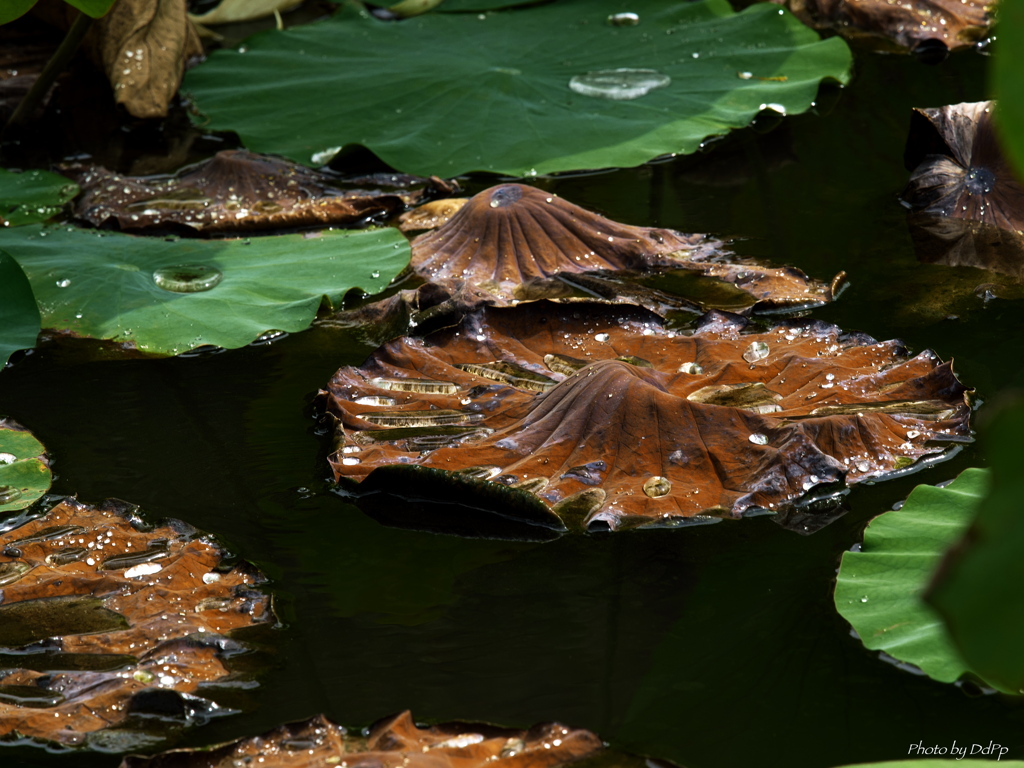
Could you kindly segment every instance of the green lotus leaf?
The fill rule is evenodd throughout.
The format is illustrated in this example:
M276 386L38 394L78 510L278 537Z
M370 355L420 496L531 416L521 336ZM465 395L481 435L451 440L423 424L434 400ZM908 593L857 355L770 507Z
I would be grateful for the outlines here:
M324 22L252 36L242 50L221 50L187 74L184 84L207 128L236 131L250 150L282 154L303 163L320 164L345 145L363 144L396 169L417 174L450 176L476 170L524 176L576 169L639 165L662 154L694 152L705 138L745 125L766 106L788 114L809 109L824 78L847 82L851 58L847 45L837 38L822 41L787 12L772 5L757 4L736 15L725 0L667 3L656 0L638 0L629 7L641 20L635 27L607 24L608 15L622 11L619 0L564 0L534 8L487 15L430 13L397 23L381 21L348 6Z
M1020 76L1024 63L1024 3L1001 3L999 10L999 19L997 55L992 58L990 74L994 92L999 104L996 121L1003 147L1013 162L1020 176L1024 176L1024 83Z
M79 189L76 184L63 176L45 171L33 170L22 172L13 172L0 167L0 226L11 227L44 221L59 213L63 205L77 194Z
M292 235L236 240L167 240L60 227L32 231L0 231L0 244L23 266L42 310L42 326L88 337L134 343L140 350L160 354L175 354L205 344L231 348L243 346L270 329L291 332L305 329L313 320L323 298L335 305L354 286L371 293L379 291L409 262L409 244L396 230L318 233L315 237Z
M14 351L34 347L40 329L40 315L30 283L18 263L6 252L0 250L0 371Z
M961 544L950 552L927 598L945 618L951 636L969 664L986 679L1017 693L1024 692L1024 594L1024 562L1020 554L1024 545L1024 522L1020 502L1024 488L1024 479L1021 475L1021 431L1024 427L1024 408L1020 406L1002 411L991 423L986 435L992 466L992 488L980 505L976 520Z
M1010 690L983 676L966 662L954 645L940 615L920 598L943 555L965 532L989 486L989 469L966 469L952 484L942 488L925 485L916 487L901 509L888 512L874 519L866 528L861 552L844 552L837 579L835 601L838 611L855 629L866 648L882 651L899 660L915 665L936 681L953 682L965 674L973 673L1000 690Z
M80 10L85 14L94 18L100 18L106 14L114 4L115 0L64 0L70 5Z
M49 467L44 455L45 448L32 434L6 419L0 418L0 513L15 511L29 506L41 497L50 487L52 479Z
M0 25L6 24L20 17L29 11L35 5L38 0L6 0L0 6Z

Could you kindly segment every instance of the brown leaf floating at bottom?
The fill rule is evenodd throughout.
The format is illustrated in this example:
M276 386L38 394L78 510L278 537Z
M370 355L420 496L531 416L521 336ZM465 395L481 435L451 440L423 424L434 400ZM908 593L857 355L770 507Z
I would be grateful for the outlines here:
M538 725L527 731L510 730L487 725L448 724L417 728L409 711L377 723L366 737L350 733L321 716L302 722L282 726L264 735L241 740L209 751L176 750L149 758L129 756L121 764L121 768L233 768L240 765L258 765L262 768L477 768L484 766L499 768L555 768L602 752L605 746L592 732L551 724Z
M403 476L404 489L416 489L412 466L458 473L459 483L469 478L531 498L532 509L547 507L569 527L599 524L614 528L735 517L759 510L783 510L804 497L907 469L923 458L941 456L952 442L970 441L968 391L930 350L911 358L897 341L881 342L822 322L792 321L755 333L740 316L709 312L691 335L665 329L657 316L637 308L538 303L513 309L489 308L467 318L461 325L420 338L404 337L380 347L363 366L340 368L321 397L336 421L337 450L329 459L337 480L363 481L377 472ZM387 487L382 474L372 487Z
M0 737L17 735L79 746L96 732L123 724L132 712L146 709L146 699L175 700L182 709L218 709L197 696L198 687L229 675L224 652L241 650L241 645L226 638L234 630L273 620L268 598L256 588L265 579L247 564L225 565L225 552L185 523L170 520L153 527L145 524L131 505L111 500L95 508L68 498L46 513L0 535Z

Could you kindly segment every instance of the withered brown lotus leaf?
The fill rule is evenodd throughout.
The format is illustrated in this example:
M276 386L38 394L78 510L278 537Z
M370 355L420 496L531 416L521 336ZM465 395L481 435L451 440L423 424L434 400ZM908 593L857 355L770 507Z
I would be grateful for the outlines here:
M956 267L972 267L1013 276L1018 283L1024 282L1024 233L1005 229L982 222L948 217L926 213L911 213L907 218L911 236L918 259L923 262Z
M176 750L149 758L131 756L124 759L120 768L229 768L240 765L259 765L263 768L334 768L347 765L380 768L481 768L486 765L501 768L556 768L606 751L597 735L588 731L568 728L557 723L538 725L526 731L499 728L490 725L455 723L417 728L409 711L376 723L367 736L348 732L321 715L306 721L282 726L264 735L242 740L208 751Z
M68 498L41 517L29 520L0 535L0 659L0 736L17 735L71 745L81 744L97 731L118 726L153 698L198 701L198 687L229 675L223 651L239 645L225 638L234 630L273 620L268 598L256 588L264 577L243 563L231 567L224 562L225 552L186 524L174 520L146 526L131 505L112 501L95 508Z
M398 220L399 229L404 232L435 229L446 223L468 202L468 198L448 198L446 199L434 200L423 204L401 215Z
M796 269L773 269L731 261L721 242L700 234L685 234L666 229L637 227L614 222L541 190L520 184L502 184L474 195L444 226L413 239L411 267L425 280L446 286L453 295L464 285L490 295L489 304L500 306L544 298L557 299L573 293L572 276L584 274L606 282L603 289L582 288L583 295L630 303L629 292L610 287L607 282L624 270L651 273L652 269L690 272L729 283L753 299L747 303L767 308L815 306L831 301L834 287L815 282Z
M993 122L994 101L947 105L938 109L915 109L906 158L919 161L902 195L905 202L916 212L955 219L975 221L1013 232L1024 230L1024 187L999 147Z
M569 526L597 524L619 527L743 515L758 510L781 510L806 496L883 476L945 452L949 443L970 440L967 390L930 350L910 358L898 342L878 342L822 322L792 321L754 333L738 315L709 312L691 335L667 330L657 316L638 308L538 303L512 309L489 308L466 318L461 325L420 338L405 337L384 345L360 367L341 368L321 397L336 420L337 451L329 458L337 480L361 481L394 465L413 465L468 474L477 479L533 493ZM380 491L384 479L370 484Z
M342 226L359 224L374 216L394 213L422 197L422 190L377 192L366 190L342 190L332 186L330 178L309 168L281 159L240 150L224 150L208 160L186 168L170 178L154 179L121 176L99 167L68 166L61 171L76 180L83 189L75 204L75 215L98 227L112 220L124 231L160 226L177 225L204 232L227 232L334 225Z
M986 34L993 20L991 12L995 5L995 0L869 0L770 0L787 7L806 24L817 29L833 29L845 37L885 40L899 48L912 50L922 45L942 44L948 51L973 44Z

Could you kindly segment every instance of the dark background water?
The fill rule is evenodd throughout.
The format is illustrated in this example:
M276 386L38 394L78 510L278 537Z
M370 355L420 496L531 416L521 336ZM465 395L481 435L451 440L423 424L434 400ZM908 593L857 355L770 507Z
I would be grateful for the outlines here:
M545 544L468 540L383 527L327 491L323 442L313 434L311 399L339 365L359 364L370 349L342 330L317 328L269 344L191 358L128 360L100 353L92 343L49 342L0 376L0 410L32 429L56 459L54 491L92 502L115 496L140 505L155 517L178 517L214 534L268 574L284 627L271 637L260 686L245 703L251 710L190 732L184 744L199 745L249 735L320 712L356 728L408 707L420 721L483 720L516 727L550 719L595 730L615 747L668 759L693 768L748 765L811 768L906 757L910 744L1003 743L1011 758L1024 759L1024 708L993 696L977 697L887 664L862 647L832 604L833 580L841 553L859 540L865 522L906 496L916 483L949 480L966 466L986 463L982 448L971 446L951 460L910 477L853 489L845 516L812 536L800 536L762 518L687 529L567 537ZM911 59L861 53L852 85L822 92L820 113L789 118L769 132L742 131L703 156L615 172L536 181L568 199L621 221L736 237L735 251L802 268L820 279L846 269L852 285L835 304L813 312L820 318L882 338L902 337L913 350L934 348L985 401L1022 384L1021 302L977 297L975 286L1011 279L976 270L918 263L897 197L908 176L901 161L911 108L984 99L985 57L970 52L929 68ZM114 755L57 755L19 746L0 751L2 766L117 766Z

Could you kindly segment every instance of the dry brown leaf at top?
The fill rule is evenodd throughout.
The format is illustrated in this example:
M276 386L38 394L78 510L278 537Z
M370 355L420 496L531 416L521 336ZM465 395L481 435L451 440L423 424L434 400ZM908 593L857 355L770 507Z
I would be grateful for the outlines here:
M152 527L144 523L133 506L113 500L95 508L68 498L41 517L28 520L0 534L0 655L0 736L17 735L74 746L105 737L97 732L120 727L134 714L144 715L154 701L169 715L176 706L185 722L199 710L212 715L218 707L198 697L198 688L229 675L225 652L242 650L239 644L226 638L232 631L272 620L268 597L256 589L264 577L244 563L231 566L224 562L226 552L186 524L171 520Z
M419 475L408 466L460 473L459 484L467 478L530 494L529 514L550 528L538 506L550 510L567 526L669 525L783 509L807 497L906 469L922 459L943 456L951 443L970 440L967 390L930 350L909 358L898 342L878 342L822 322L791 321L764 332L750 332L742 317L710 312L691 335L667 330L655 315L636 308L538 303L512 309L485 309L457 326L422 338L401 338L383 346L362 366L339 369L321 399L336 422L337 451L329 458L337 480L366 482L369 490L415 493Z
M938 109L915 109L906 156L919 160L902 195L903 200L915 211L936 216L976 221L1014 232L1024 229L1024 188L999 146L993 122L994 101L947 105Z
M950 51L973 44L986 34L993 21L991 10L997 5L993 0L770 0L787 7L804 23L817 29L833 29L848 38L867 37L886 40L900 48L912 50L920 47L940 46Z
M204 232L225 232L325 226L356 226L373 217L394 214L436 189L435 180L420 180L421 188L377 190L337 188L337 179L287 160L240 150L223 150L210 159L185 168L170 178L126 177L96 166L65 166L60 170L78 183L83 190L74 203L74 215L98 227L112 222L125 231L159 227L177 226Z
M264 735L241 740L212 750L176 750L149 758L126 757L120 768L233 768L240 765L258 765L262 768L337 768L341 766L385 768L555 768L605 751L603 742L591 732L553 724L537 725L527 731L500 728L488 725L455 723L424 727L417 726L407 711L376 723L367 736L350 733L322 716L282 726Z
M629 271L686 270L731 284L764 308L802 308L826 303L833 298L833 287L811 280L799 270L789 268L775 269L740 263L723 250L723 243L701 234L686 234L667 229L639 227L617 223L536 188L517 184L504 184L479 192L442 226L412 240L412 269L424 279L446 287L450 294L458 293L463 286L492 295L489 303L501 306L544 298L561 298L565 283L576 275L600 273L614 280L614 273ZM615 299L629 304L629 298Z
M116 102L123 105L132 116L139 118L166 117L170 103L179 88L184 71L190 58L203 55L202 43L187 16L187 0L118 0L107 14L97 21L86 40L86 45L107 75L114 90Z

